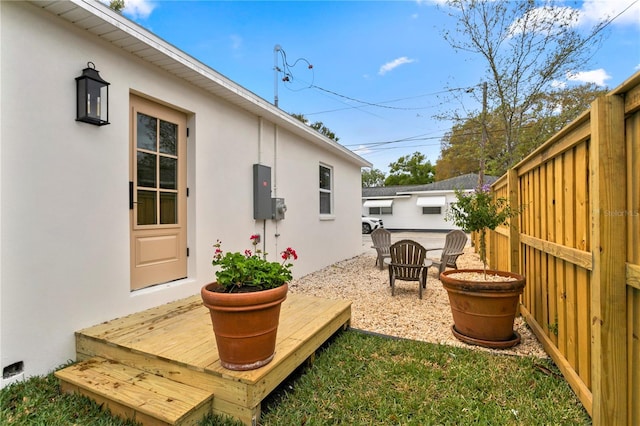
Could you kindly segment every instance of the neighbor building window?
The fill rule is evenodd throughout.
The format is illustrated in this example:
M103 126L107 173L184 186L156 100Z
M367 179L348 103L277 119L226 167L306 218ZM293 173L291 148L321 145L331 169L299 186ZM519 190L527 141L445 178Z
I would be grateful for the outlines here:
M392 215L393 213L393 208L391 207L370 207L369 210L369 214L372 215Z
M319 169L319 213L322 215L327 215L332 214L333 210L332 201L333 194L332 193L333 185L332 180L332 168L328 166L320 164Z
M426 215L429 214L435 214L440 215L441 213L441 207L437 206L432 206L428 207L422 207L422 214Z

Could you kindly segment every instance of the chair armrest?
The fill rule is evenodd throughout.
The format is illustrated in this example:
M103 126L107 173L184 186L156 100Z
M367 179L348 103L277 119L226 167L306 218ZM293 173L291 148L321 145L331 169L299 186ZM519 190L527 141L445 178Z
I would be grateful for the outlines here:
M464 252L463 250L462 252L448 253L445 255L450 256L459 256L465 253Z
M440 247L438 248L428 248L427 247L426 252L433 251L437 251L445 249L443 248L445 247Z

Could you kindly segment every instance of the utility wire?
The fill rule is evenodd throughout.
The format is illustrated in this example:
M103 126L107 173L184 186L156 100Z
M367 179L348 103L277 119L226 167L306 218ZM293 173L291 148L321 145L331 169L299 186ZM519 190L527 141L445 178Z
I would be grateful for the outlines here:
M289 87L289 90L296 91L304 90L311 88L351 101L361 104L360 106L348 106L344 108L308 113L303 114L306 116L339 111L350 109L359 109L365 106L369 106L388 109L410 111L434 108L443 104L420 107L396 107L385 104L428 96L432 96L459 91L463 91L468 92L473 90L477 85L466 87L453 88L431 93L375 103L362 100L327 89L316 85L312 82L301 88L296 90ZM640 0L634 0L625 8L613 17L604 22L602 26L584 42L587 42L594 37L640 1ZM281 50L286 67L285 77L283 82L288 74L292 80L293 74L289 69L296 65L298 61L303 60L308 64L311 70L312 66L306 59L301 58L291 65L286 62L286 53ZM286 80L285 83L290 82L290 80Z
M423 95L381 102L382 103L374 103L357 99L346 95L341 94L331 90L323 88L313 84L308 87L329 93L336 96L368 106L397 110L420 110L432 108L435 106L417 107L398 107L386 105L384 104L387 103L397 102L403 100L413 99L419 97L430 96L462 90L466 91L470 88L455 88L432 93ZM321 112L308 114L308 115L317 114ZM329 113L334 111L325 111ZM358 107L350 107L353 108L360 108Z

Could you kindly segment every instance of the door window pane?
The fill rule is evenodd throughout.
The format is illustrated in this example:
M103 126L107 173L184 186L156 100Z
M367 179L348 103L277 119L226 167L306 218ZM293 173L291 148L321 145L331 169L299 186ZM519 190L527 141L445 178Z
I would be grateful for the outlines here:
M141 113L137 113L137 148L153 151L156 151L157 131L157 119L153 117Z
M137 113L136 154L136 189L138 197L137 204L137 217L138 225L147 225L178 224L178 218L178 150L178 125L146 114Z
M138 218L137 216L138 225L153 225L157 223L156 216L156 191L151 191L137 190L137 206Z
M177 224L177 193L160 192L160 224Z
M156 186L156 155L142 152L137 152L137 174L138 186L153 188L157 187Z
M160 120L160 153L175 155L177 154L177 125L175 124Z
M177 159L173 158L165 157L160 157L160 188L167 189L177 189Z

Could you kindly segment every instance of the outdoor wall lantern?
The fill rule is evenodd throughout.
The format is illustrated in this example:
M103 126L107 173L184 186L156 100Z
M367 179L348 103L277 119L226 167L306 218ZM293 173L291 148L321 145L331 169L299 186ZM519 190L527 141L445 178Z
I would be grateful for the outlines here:
M77 91L77 116L76 121L80 121L100 126L110 124L108 120L109 115L108 88L110 83L102 79L92 62L88 62L87 67L83 71L81 76L76 77Z

